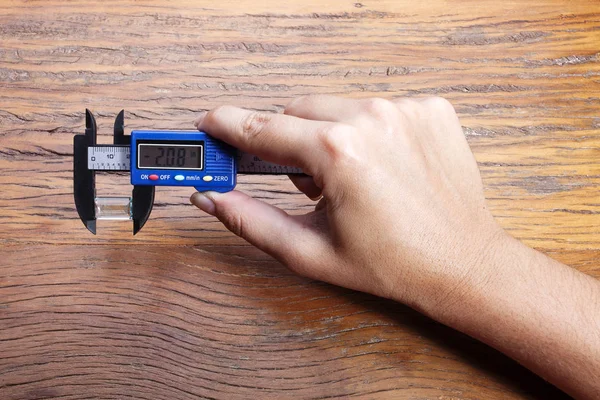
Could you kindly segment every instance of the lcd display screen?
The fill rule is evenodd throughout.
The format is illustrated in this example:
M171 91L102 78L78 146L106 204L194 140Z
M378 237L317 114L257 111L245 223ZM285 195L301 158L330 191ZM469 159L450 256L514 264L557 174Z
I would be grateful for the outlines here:
M142 143L138 145L138 168L143 169L184 169L203 170L204 148L203 144L192 144Z

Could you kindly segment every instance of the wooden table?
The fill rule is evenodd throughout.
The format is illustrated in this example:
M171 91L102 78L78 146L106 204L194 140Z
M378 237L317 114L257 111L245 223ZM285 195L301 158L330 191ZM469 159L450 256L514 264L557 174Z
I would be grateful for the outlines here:
M582 271L600 277L600 3L593 0L567 1L328 1L106 1L2 1L0 8L0 399L140 398L145 399L413 398L466 399L561 398L563 394L498 352L394 303L294 276L272 259L229 233L215 220L188 204L189 189L158 190L153 216L139 235L132 237L130 223L99 223L97 236L90 235L76 216L72 195L72 136L84 130L84 108L91 108L98 116L100 142L109 143L114 116L125 107L127 128L190 129L197 112L225 103L261 110L278 111L293 97L317 92L356 97L445 96L454 103L481 169L490 206L501 224L521 240ZM285 177L242 177L239 188L294 213L307 212L314 204L297 193ZM102 195L128 193L127 176L101 175L97 186Z

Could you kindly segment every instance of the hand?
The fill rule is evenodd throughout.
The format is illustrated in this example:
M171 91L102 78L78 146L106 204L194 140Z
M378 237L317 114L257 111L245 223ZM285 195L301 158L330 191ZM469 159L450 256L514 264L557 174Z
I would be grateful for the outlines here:
M311 278L397 300L427 312L459 299L462 289L485 280L487 272L480 261L487 248L504 235L486 208L479 171L452 105L442 98L385 100L381 99L353 100L328 96L310 96L294 100L286 107L284 115L249 111L229 106L219 107L199 117L196 123L197 128L242 150L279 164L301 167L310 177L292 178L297 187L311 198L323 195L313 212L299 216L291 216L279 209L237 191L222 194L211 192L194 194L191 199L196 206L220 219L228 229L282 262L295 272Z
M286 107L285 115L252 112L233 107L218 107L197 119L198 128L243 150L275 163L301 167L310 177L292 179L296 186L311 198L323 195L312 213L293 217L278 209L239 192L194 194L190 200L201 209L216 216L233 232L280 260L293 270L305 276L400 301L503 352L574 396L582 398L600 398L600 282L525 246L508 235L497 225L486 208L479 172L452 106L440 97L421 100L402 99L392 102L381 99L351 100L326 96L298 98Z

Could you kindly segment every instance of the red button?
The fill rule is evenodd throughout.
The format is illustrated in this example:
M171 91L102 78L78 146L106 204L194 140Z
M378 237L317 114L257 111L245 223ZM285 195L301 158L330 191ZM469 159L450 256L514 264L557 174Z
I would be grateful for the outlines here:
M159 176L155 174L151 174L153 175L149 175L149 179L153 181L155 181L159 179Z

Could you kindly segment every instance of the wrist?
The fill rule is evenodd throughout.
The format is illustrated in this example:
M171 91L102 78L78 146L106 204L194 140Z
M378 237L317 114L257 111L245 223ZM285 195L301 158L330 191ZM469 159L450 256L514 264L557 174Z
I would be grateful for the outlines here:
M448 246L453 249L448 256L436 265L424 271L429 276L421 281L427 284L415 286L418 290L412 290L409 296L401 301L422 313L440 322L450 325L459 316L465 312L465 308L477 306L480 302L481 297L493 291L498 291L498 285L502 280L499 274L508 272L504 267L503 257L518 257L517 253L522 253L524 246L507 233L498 224L494 223L484 230L480 230L468 238L455 239L456 246ZM462 246L457 245L462 242Z
M526 246L505 232L490 243L476 264L469 267L477 271L463 275L461 279L449 281L447 290L443 291L439 284L440 295L431 295L429 299L413 304L415 308L439 322L462 332L495 348L569 393L581 396L599 389L594 380L600 370L599 339L598 307L592 306L600 304L600 289L596 280L547 257L543 254Z

